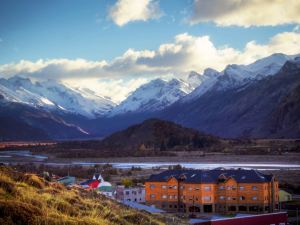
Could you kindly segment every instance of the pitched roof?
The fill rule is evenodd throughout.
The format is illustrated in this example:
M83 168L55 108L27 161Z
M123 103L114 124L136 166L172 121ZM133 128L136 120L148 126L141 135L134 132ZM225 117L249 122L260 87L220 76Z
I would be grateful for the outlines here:
M158 174L153 175L152 174L148 180L150 182L165 182L171 177L173 177L180 181L180 179L186 183L217 183L221 181L220 177L231 177L235 179L239 183L254 183L269 182L273 179L273 175L266 175L260 172L255 170L233 169L227 169L229 170L224 169L202 170L187 170L168 170Z

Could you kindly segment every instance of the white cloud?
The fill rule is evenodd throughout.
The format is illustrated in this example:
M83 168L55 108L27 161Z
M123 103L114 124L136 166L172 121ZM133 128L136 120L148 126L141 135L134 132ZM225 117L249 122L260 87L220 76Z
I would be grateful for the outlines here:
M211 21L220 26L229 26L233 25L246 27L255 26L274 26L284 24L300 23L300 0L194 0L194 11L189 21L192 24Z
M74 87L86 87L98 94L102 96L105 96L110 97L113 102L118 103L119 103L127 97L130 93L132 91L136 89L143 84L144 84L150 80L146 78L126 79L119 79L121 78L113 79L106 79L90 78L88 79L83 79L79 82L73 79L68 79L63 82L69 86Z
M34 77L39 78L49 78L53 79L70 78L70 77L75 78L81 78L85 76L91 77L98 76L100 71L102 71L102 68L108 63L105 61L88 61L84 59L77 59L73 60L65 59L55 59L45 60L41 59L34 62L26 60L22 60L18 63L15 63L0 65L0 73L6 76L11 76L19 74L23 74Z
M94 90L98 89L98 93L114 98L118 101L123 98L142 83L158 77L167 77L185 74L192 70L200 72L209 67L219 70L224 69L226 65L234 63L239 64L248 64L258 59L278 52L292 55L300 53L300 33L294 32L283 32L274 36L265 44L260 44L254 41L249 41L242 50L239 50L228 46L218 47L211 41L209 36L193 36L186 33L177 35L172 43L166 43L161 45L155 50L149 50L137 51L133 49L129 49L122 55L111 61L90 61L82 59L77 59L73 60L65 59L38 60L34 62L25 60L15 63L0 65L0 74L7 77L19 74L38 79L56 79L64 81L71 81L75 84L88 87L93 87Z
M137 21L146 21L150 19L157 19L161 17L162 15L162 11L160 10L158 2L153 0L117 0L117 1L109 10L109 17L113 22L119 26L122 26L130 22Z

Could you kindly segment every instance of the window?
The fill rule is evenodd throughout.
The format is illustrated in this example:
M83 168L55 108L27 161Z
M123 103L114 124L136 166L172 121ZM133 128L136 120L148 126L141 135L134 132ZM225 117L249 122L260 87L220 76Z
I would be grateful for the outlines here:
M224 186L220 186L219 189L220 190L224 190L226 188Z
M128 195L131 193L128 191L126 191L125 194Z
M195 187L195 190L200 190L200 187Z
M170 194L169 199L172 199L172 195L171 196Z
M210 191L211 189L211 187L209 186L205 186L204 189L206 191Z
M166 189L168 187L166 185L162 185L162 189Z
M181 184L180 189L184 189L184 185L183 187Z
M245 200L245 197L244 196L240 196L240 200Z
M205 196L202 198L206 201L210 201L211 199L211 197L209 196Z
M132 194L135 195L138 193L136 191L132 191Z
M151 198L155 198L155 194L151 194L150 197Z
M191 187L190 186L188 190L191 191L194 189Z
M258 190L257 186L252 186L252 190Z
M150 184L150 189L154 189L155 187L155 185L154 184Z
M177 188L176 184L174 187L173 185L173 189L177 189Z
M240 186L239 188L240 190L244 190L246 188L244 186Z
M227 197L227 200L231 200L231 197Z
M253 196L252 199L253 200L257 200L258 199L257 196Z
M226 198L223 196L218 197L221 199L219 200L224 200Z
M162 195L162 198L165 199L167 198L167 195Z

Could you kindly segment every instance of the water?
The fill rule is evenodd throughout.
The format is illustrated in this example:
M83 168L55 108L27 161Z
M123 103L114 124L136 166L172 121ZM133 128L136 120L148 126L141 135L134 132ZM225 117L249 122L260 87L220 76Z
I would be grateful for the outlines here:
M21 157L25 157L32 158L40 160L43 160L48 158L47 156L39 155L33 155L32 152L25 150L23 151L4 151L0 152L0 158L6 158Z
M109 163L112 167L116 168L125 169L129 169L133 167L138 167L144 169L158 168L166 169L170 166L181 165L182 167L194 169L199 169L230 168L256 169L259 170L300 170L300 164L274 163L207 163L185 162L173 162L141 162L137 163L129 162L121 162ZM49 157L42 155L36 155L32 154L32 152L24 150L25 151L0 151L0 163L2 158L13 159L19 157L24 157L30 159L30 162L35 163L56 166L85 166L104 165L108 162L69 162L63 163L49 162L45 161ZM24 159L23 163L26 163L26 159Z
M146 162L148 163L109 163L115 168L128 169L134 167L139 167L143 169L149 169L157 167L163 168L167 168L170 166L181 165L182 167L194 169L206 169L221 168L219 167L226 168L239 168L250 169L271 170L277 169L290 170L300 170L300 165L294 164L295 165L285 164L262 164L256 163L258 164L250 163L196 163L180 162L182 163L175 162L177 163L171 162L157 163L155 162L151 163ZM106 164L107 163L95 163L79 162L75 162L77 163L72 163L72 164L85 166L84 165Z
M118 162L114 163L98 162L75 162L65 163L45 162L44 165L61 166L86 166L103 165L108 164L115 168L124 169L129 169L133 167L145 169L157 168L166 169L170 166L181 165L182 167L194 169L203 169L226 168L226 169L233 168L254 169L259 170L300 170L300 164L268 164L256 163L258 164L252 163L198 163L180 162L182 163L176 162L156 162L134 163L129 162L125 163Z

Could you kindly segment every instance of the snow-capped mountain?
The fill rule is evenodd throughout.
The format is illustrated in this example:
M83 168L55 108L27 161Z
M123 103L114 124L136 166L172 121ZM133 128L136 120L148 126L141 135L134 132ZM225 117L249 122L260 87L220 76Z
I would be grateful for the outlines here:
M251 82L259 80L264 78L264 77L276 74L280 69L287 61L295 58L297 56L291 56L279 53L277 53L272 55L258 60L248 65L235 65L237 64L228 65L223 71L219 72L215 70L211 69L206 69L202 76L204 80L200 83L198 87L188 95L182 99L183 102L190 101L199 97L208 91L223 91L241 86Z
M155 79L146 84L141 86L133 92L122 102L112 110L110 116L114 116L114 115L127 113L134 112L151 112L158 111L170 105L184 96L191 92L194 89L190 85L183 81L178 79L174 79L167 81L160 79Z
M170 121L175 121L184 126L195 128L218 136L230 138L243 137L254 137L258 138L283 137L298 138L300 134L300 103L300 57L296 57L284 63L277 73L271 75L272 77L263 76L244 84L240 87L236 87L232 89L224 89L220 92L215 89L210 89L208 93L204 94L190 102L184 102L180 101L165 109L162 113L161 117Z
M0 94L5 101L26 104L35 107L39 107L50 110L62 110L66 112L78 114L91 118L105 114L111 110L115 104L108 99L94 94L86 89L83 91L71 89L58 82L49 80L41 82L33 82L29 79L16 76L8 79L0 79Z

